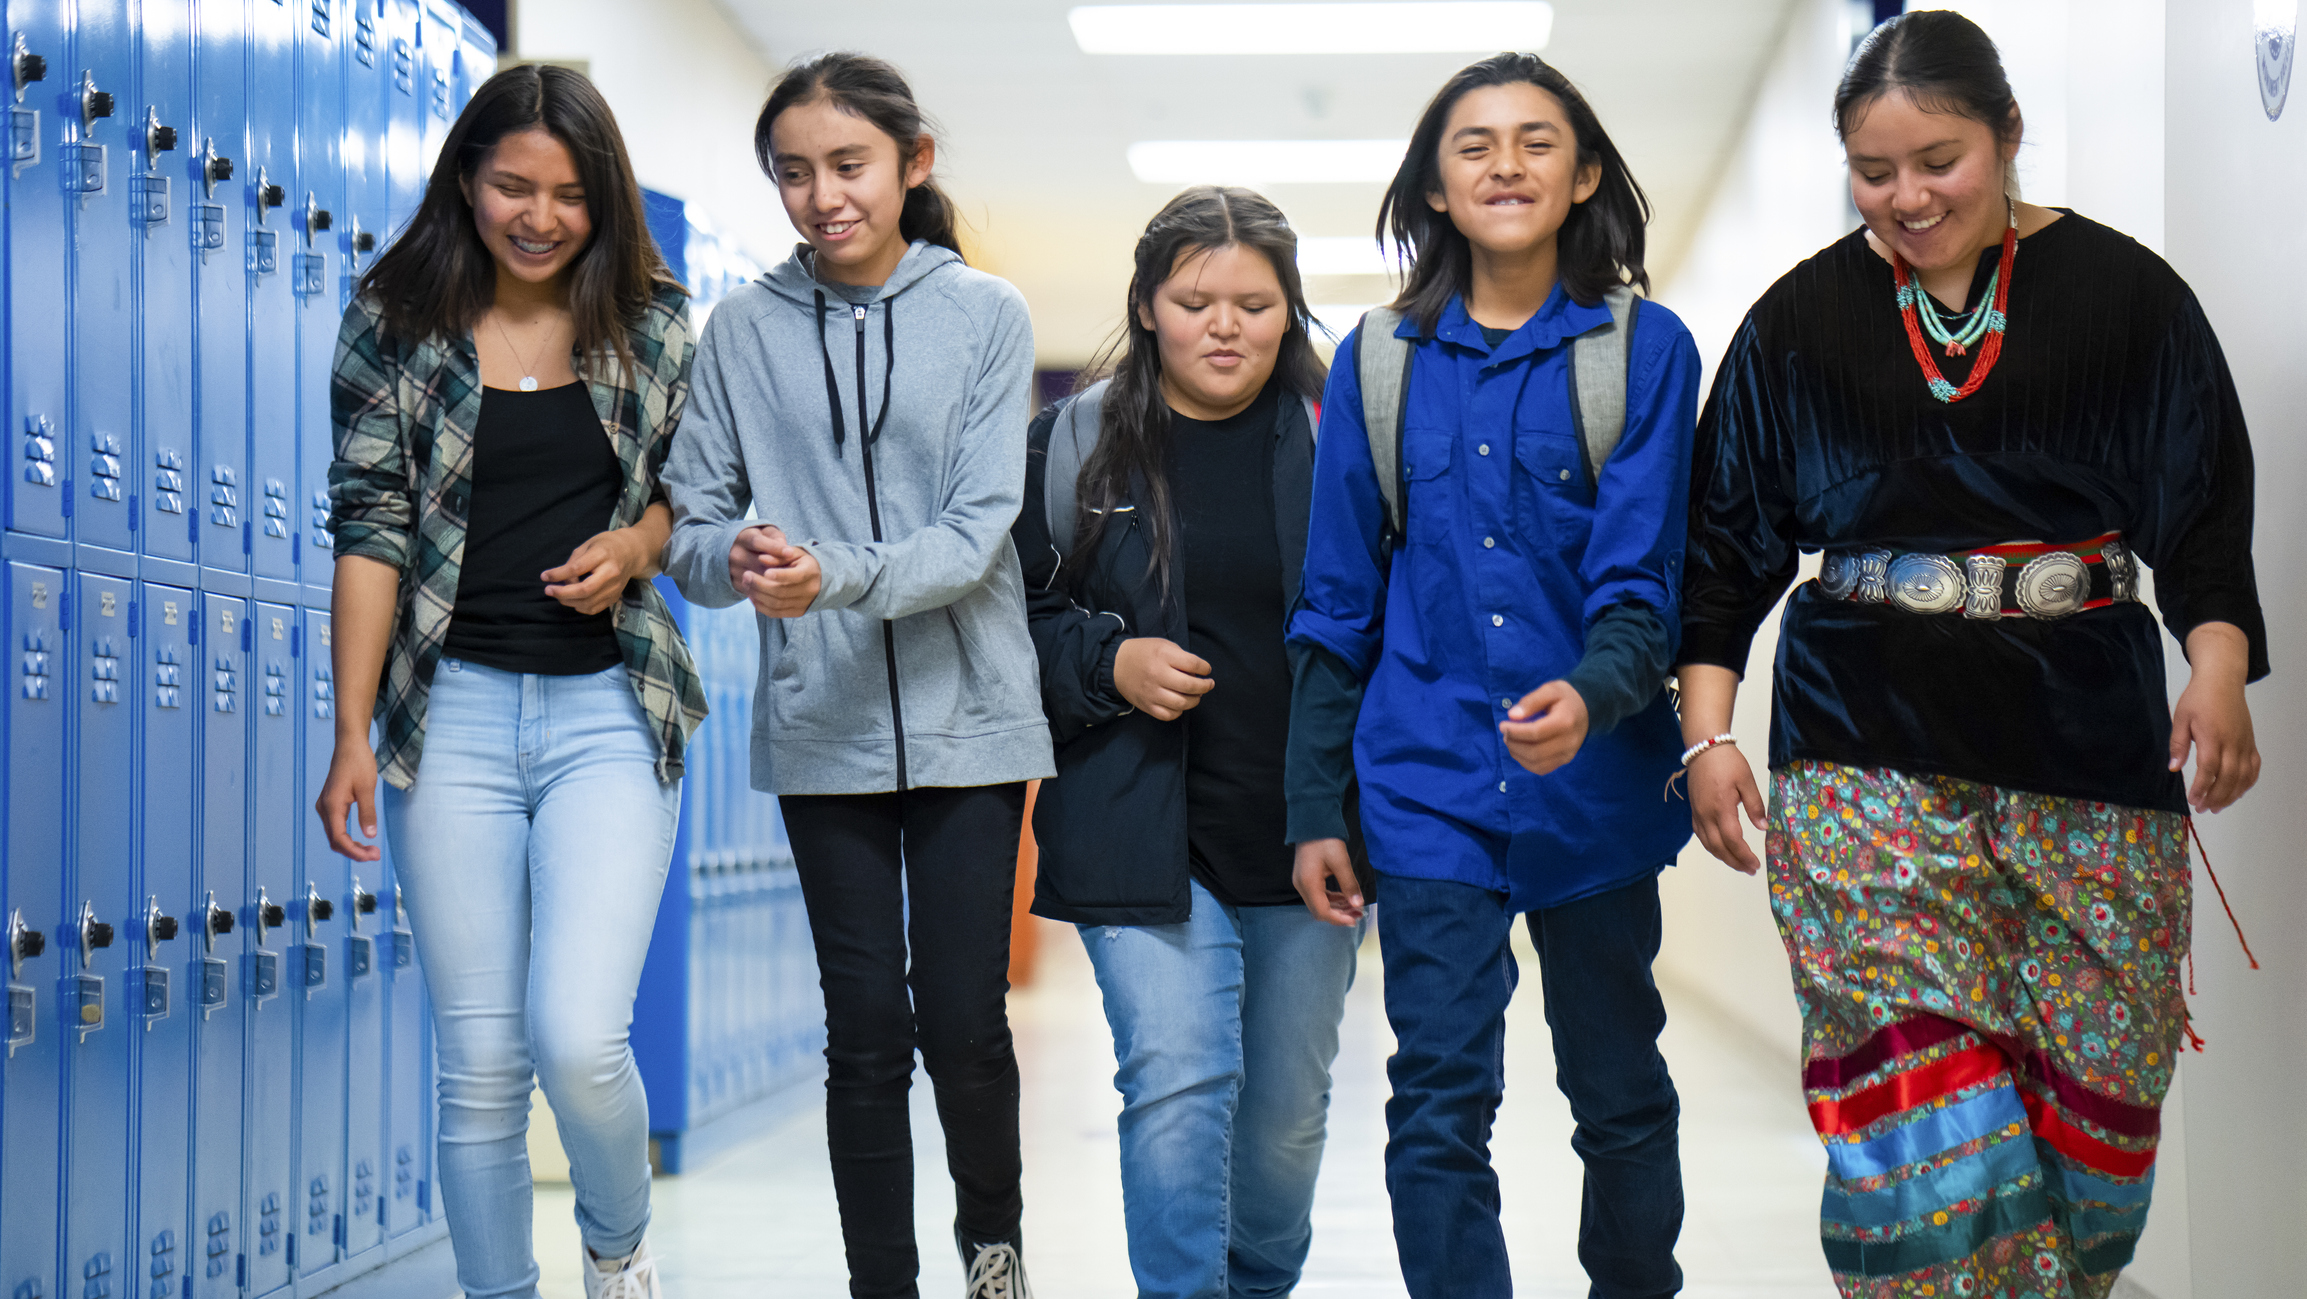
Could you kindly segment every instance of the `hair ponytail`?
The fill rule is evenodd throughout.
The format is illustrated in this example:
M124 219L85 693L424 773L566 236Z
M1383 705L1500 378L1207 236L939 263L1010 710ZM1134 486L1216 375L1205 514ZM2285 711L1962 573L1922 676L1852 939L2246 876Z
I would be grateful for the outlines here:
M855 52L831 52L793 64L777 79L757 119L754 140L757 162L764 174L776 179L771 133L775 118L788 108L822 99L872 124L897 142L901 166L909 166L924 144L934 142L934 133L903 75L888 61ZM922 240L961 254L954 204L931 177L906 192L899 220L900 235L908 241Z

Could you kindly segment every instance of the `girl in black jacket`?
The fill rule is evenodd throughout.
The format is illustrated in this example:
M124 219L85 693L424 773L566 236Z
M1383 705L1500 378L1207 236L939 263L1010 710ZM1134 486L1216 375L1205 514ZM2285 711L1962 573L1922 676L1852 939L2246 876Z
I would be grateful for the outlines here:
M1294 885L1283 785L1292 667L1283 639L1305 552L1317 399L1325 378L1295 262L1296 238L1278 209L1248 190L1199 186L1177 196L1154 219L1137 245L1125 330L1110 377L1045 411L1031 424L1025 501L1015 532L1060 775L1041 790L1033 819L1042 859L1033 911L1081 927L1116 1039L1122 1173L1132 1264L1141 1297L1288 1293L1310 1244L1310 1211L1324 1139L1329 1076L1362 923L1327 924Z

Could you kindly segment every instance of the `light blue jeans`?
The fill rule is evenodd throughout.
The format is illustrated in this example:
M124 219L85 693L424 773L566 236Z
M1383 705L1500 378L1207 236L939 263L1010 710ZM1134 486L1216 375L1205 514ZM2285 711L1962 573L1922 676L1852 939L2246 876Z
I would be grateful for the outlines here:
M535 1299L539 1275L532 1248L533 1183L525 1146L533 1081L547 1093L569 1159L579 1225L587 1246L606 1258L632 1252L649 1222L648 1106L628 1038L633 1002L667 872L678 817L679 783L659 783L657 743L621 666L583 677L517 674L443 658L433 678L418 779L408 792L385 787L381 806L434 1008L439 1064L439 1181L462 1287L468 1299Z
M1326 1136L1326 1112L1345 996L1352 982L1362 927L1340 928L1316 919L1302 906L1228 907L1195 882L1188 922L1161 926L1080 926L1115 1038L1122 1184L1129 1256L1141 1299L1242 1299L1289 1295L1298 1280L1311 1240L1310 1212Z

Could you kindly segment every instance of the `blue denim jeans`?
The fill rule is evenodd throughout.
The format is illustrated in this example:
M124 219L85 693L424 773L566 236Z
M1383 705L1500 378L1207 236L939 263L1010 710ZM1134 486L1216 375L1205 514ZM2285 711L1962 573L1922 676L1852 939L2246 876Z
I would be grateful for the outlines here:
M1386 1008L1399 1045L1388 1066L1386 1176L1401 1267L1412 1299L1506 1299L1512 1289L1489 1142L1503 1087L1504 1015L1518 980L1506 896L1466 884L1385 874L1380 882ZM1656 1043L1666 1017L1650 971L1661 939L1656 877L1526 916L1536 950L1560 1087L1577 1123L1571 1143L1586 1169L1578 1251L1595 1299L1667 1299L1682 1286L1673 1251L1683 1216L1676 1092Z
M578 1219L585 1243L603 1257L630 1253L649 1225L648 1106L628 1040L635 994L667 872L678 817L679 785L656 779L657 743L621 666L582 677L516 674L444 658L433 677L419 775L412 790L383 789L382 809L433 1004L439 1066L439 1181L463 1290L468 1299L534 1299L539 1276L532 1249L533 1185L525 1146L533 1081L547 1094L569 1159Z
M1288 1295L1296 1284L1311 1241L1310 1213L1325 1140L1331 1068L1362 929L1329 926L1299 906L1229 907L1196 882L1187 923L1156 926L1081 926L1115 1040L1122 1182L1129 1255L1141 1299L1221 1299Z

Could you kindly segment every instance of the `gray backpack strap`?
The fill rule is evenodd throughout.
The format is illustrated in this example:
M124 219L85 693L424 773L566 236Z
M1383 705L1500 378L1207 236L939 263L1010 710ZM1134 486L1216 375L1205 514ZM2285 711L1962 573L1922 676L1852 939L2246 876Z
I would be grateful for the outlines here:
M1408 395L1410 370L1414 354L1412 341L1395 336L1403 315L1389 308L1379 307L1365 313L1360 323L1355 357L1362 398L1362 412L1385 513L1383 547L1389 551L1406 537L1406 501L1401 462L1402 427Z
M1605 299L1613 320L1573 339L1572 345L1573 381L1571 388L1573 417L1584 452L1588 482L1598 491L1600 473L1624 435L1632 335L1640 301L1630 287L1621 285L1606 292Z
M1101 381L1068 400L1056 415L1043 466L1043 491L1048 534L1062 561L1070 557L1078 529L1078 480L1082 468L1099 439L1102 402L1110 381Z

